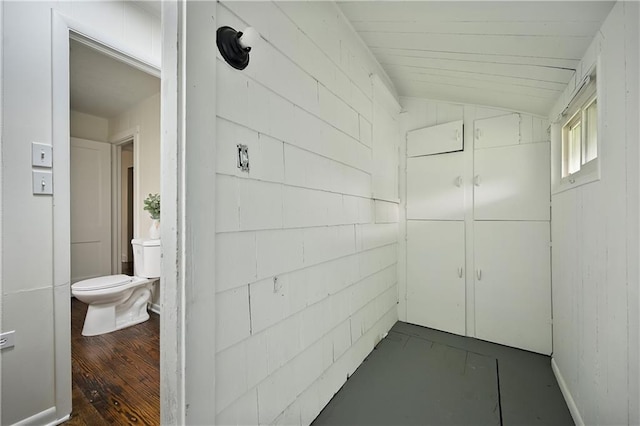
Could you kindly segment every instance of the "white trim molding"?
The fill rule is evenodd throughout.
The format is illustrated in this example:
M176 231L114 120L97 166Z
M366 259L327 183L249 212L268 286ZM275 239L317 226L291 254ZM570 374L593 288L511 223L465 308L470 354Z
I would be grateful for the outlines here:
M178 61L178 35L181 25L177 0L162 1L162 57L161 126L161 192L163 200L161 236L162 246L162 257L160 286L161 290L161 303L166 314L160 316L160 340L162 356L160 358L160 403L161 425L185 425L184 380L185 375L183 330L184 326L184 316L182 288L182 281L178 273L178 252L181 242L178 232L178 218L182 208L178 190L178 168L181 155L178 146L179 135L178 120L179 84ZM166 200L175 200L175 204L168 207Z
M61 418L55 418L56 414L56 407L50 407L50 408L34 415L28 418L22 420L14 424L13 426L56 426L65 422L71 418L70 414L65 415Z
M182 192L178 203L182 208L180 274L184 281L183 291L185 386L186 424L215 424L216 406L215 390L216 310L215 253L215 208L216 168L209 162L201 159L216 159L216 79L217 49L211 45L217 36L217 2L185 1L181 3L183 25L179 50L181 80L179 124L181 128L179 145L183 151L183 159L179 168L182 182L178 187Z
M161 234L163 253L161 288L161 304L163 313L160 317L161 331L161 423L169 425L200 424L214 424L216 412L215 395L215 261L215 216L215 187L216 171L210 162L201 159L215 159L216 120L210 118L216 116L216 49L211 40L216 40L217 20L217 2L163 1L163 66L161 135L162 181L161 191L163 200L176 200L175 206L163 207Z
M585 426L584 422L578 408L564 379L554 358L552 358L551 361L552 369L568 407L573 419L576 426Z
M52 9L52 49L51 53L52 81L52 135L53 157L53 267L54 301L55 408L59 417L70 414L72 409L72 398L70 334L70 237L70 133L69 54L69 36L71 25L69 18ZM65 293L67 297L57 297L61 293Z
M161 423L169 425L200 424L214 424L216 412L215 395L215 261L215 226L215 186L216 170L207 159L215 158L216 121L210 118L216 116L216 47L210 43L216 39L217 21L217 2L192 2L180 0L162 2L163 31L161 124L162 130L161 152L162 170L161 189L163 200L176 200L176 204L162 208L162 260L160 334L161 356L160 361L160 407Z
M3 44L2 40L3 36L3 30L0 28L0 147L4 146L3 120L4 102L4 86L3 71L4 67L3 56ZM0 236L4 235L3 232L3 220L2 216L3 208L3 172L0 171ZM3 265L2 265L4 257L3 250L3 244L0 244L0 295L4 295L3 286ZM0 2L0 22L3 22L3 14L4 2ZM2 315L0 315L0 331L5 330L2 326ZM0 401L2 401L2 386L0 382ZM2 159L2 149L0 149L0 164L3 164ZM2 418L2 404L0 404L0 421Z
M122 145L133 142L134 176L134 194L139 194L140 180L135 171L140 170L139 161L140 156L139 151L139 138L140 126L137 126L118 133L108 141L112 146L111 152L112 164L112 228L112 274L121 274L123 258L121 237L122 235L122 197L121 176L122 168L121 163ZM133 211L139 211L139 196L134 199ZM136 223L134 214L134 228ZM133 259L128 259L128 261L133 261Z
M159 315L161 315L160 305L155 303L150 303L149 306L149 310Z

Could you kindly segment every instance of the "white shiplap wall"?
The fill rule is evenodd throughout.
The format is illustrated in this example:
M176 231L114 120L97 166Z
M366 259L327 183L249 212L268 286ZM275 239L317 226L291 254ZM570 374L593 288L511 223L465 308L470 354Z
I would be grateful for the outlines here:
M373 126L375 98L371 74L381 72L332 3L227 2L218 4L218 24L242 29L249 24L261 33L261 41L252 49L250 64L244 72L234 70L218 57L216 253L216 424L309 424L397 319L396 279L398 203L373 199L373 194L390 201L397 200L397 186L375 185L376 177L396 174L396 161L376 161L376 149L389 148L397 153L397 140L376 139L376 134L397 134L397 105L390 94L378 101L386 105L387 119ZM237 143L248 144L251 168L247 174L235 167Z
M552 241L554 361L557 375L577 424L639 424L638 363L638 221L639 193L638 170L639 163L638 136L638 23L640 19L638 2L618 2L601 28L600 33L581 62L575 81L579 82L599 57L598 81L598 106L601 117L599 129L601 180L552 195ZM573 81L549 115L552 122L564 108L577 84ZM559 153L561 122L552 126L552 150L557 160Z

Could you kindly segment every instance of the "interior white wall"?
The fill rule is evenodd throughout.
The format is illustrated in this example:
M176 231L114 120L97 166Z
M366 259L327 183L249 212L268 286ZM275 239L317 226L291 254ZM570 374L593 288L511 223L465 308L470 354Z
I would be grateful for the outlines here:
M638 197L639 193L638 176L638 59L639 51L638 36L639 8L637 2L618 2L604 23L592 46L584 57L574 83L569 86L549 115L555 121L586 72L599 58L600 66L597 77L599 83L598 106L601 119L599 128L601 180L552 195L552 240L554 360L563 390L578 424L638 424L638 380ZM561 141L561 123L552 125L552 151L557 158Z
M406 189L407 185L406 168L407 164L406 149L406 135L408 131L414 130L459 120L463 120L464 132L464 170L473 170L474 152L474 121L518 112L477 105L455 103L419 98L401 97L402 112L400 116L400 132L402 139L400 146L399 186L400 190L400 224L399 237L398 280L399 300L398 311L400 320L407 321L406 234ZM520 144L545 142L549 140L547 129L549 124L546 118L520 112ZM473 210L473 187L465 185L465 229L466 271L474 271ZM466 273L466 335L475 337L475 312L474 275Z
M51 84L52 8L122 44L159 63L160 49L160 21L129 2L2 2L3 95L2 160L2 230L2 330L16 330L16 347L2 351L2 424L11 424L35 416L36 422L44 424L68 415L67 407L56 407L56 400L65 399L55 392L57 381L67 382L69 378L55 376L53 294L69 293L69 282L53 287L53 222L51 197L31 195L31 142L51 143L52 127L52 88ZM68 391L69 407L71 395L69 387Z
M135 194L134 205L134 238L147 238L152 221L148 212L143 210L145 198L150 194L160 193L160 92L140 102L140 103L132 108L109 120L109 138L133 128L139 128L138 146L134 148L136 155L134 167L134 177L137 181L138 194Z
M108 119L77 111L71 110L70 121L70 131L71 137L86 139L102 142L108 142L109 134L109 123Z
M218 24L242 29L251 24L261 35L261 41L252 49L249 66L242 72L233 69L218 57L216 232L216 424L309 424L396 320L397 203L374 199L372 193L397 200L397 187L375 186L377 174L396 174L396 160L373 162L377 149L389 148L396 157L398 141L383 136L397 133L398 104L382 83L375 89L370 74L381 73L334 3L314 2L225 2L218 6ZM236 146L239 142L249 146L251 172L243 173L236 166ZM384 111L385 118L374 124L374 107Z

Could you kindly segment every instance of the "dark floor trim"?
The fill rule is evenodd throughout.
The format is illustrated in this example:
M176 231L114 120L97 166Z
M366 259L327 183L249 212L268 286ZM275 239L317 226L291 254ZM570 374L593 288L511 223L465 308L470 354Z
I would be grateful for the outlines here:
M498 394L498 407L499 411L500 425L503 426L502 402L502 397L500 387L500 378L499 367L499 363L498 359L495 360L496 366L496 378Z

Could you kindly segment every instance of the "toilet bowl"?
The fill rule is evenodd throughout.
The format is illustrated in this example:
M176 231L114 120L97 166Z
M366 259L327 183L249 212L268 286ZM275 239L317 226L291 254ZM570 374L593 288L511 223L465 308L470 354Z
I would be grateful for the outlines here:
M76 282L71 287L72 294L79 300L89 305L82 332L83 336L93 336L107 333L144 322L149 319L147 306L152 294L152 285L160 278L160 240L151 240L133 239L132 243L134 256L134 277L120 274L98 277Z

